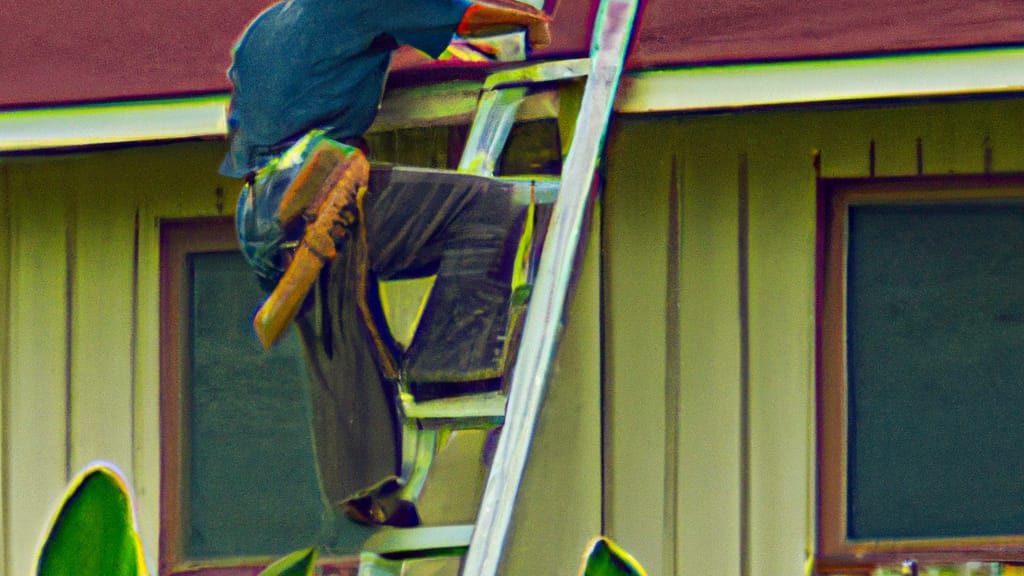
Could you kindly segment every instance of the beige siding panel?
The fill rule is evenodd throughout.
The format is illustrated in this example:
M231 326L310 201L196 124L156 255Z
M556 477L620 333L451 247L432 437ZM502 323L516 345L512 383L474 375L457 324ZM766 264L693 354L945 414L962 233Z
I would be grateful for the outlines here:
M11 251L10 247L11 235L9 168L0 163L0 576L10 573L8 562L8 497L7 482L9 475L7 460L8 433L7 429L10 381L10 350L9 345L10 311L10 259Z
M807 456L813 451L812 429L814 357L815 207L815 178L811 150L814 137L795 113L752 120L749 130L750 207L749 226L749 346L750 520L749 547L750 575L797 574L808 554L810 476L814 471Z
M655 131L655 125L642 122L622 122L615 125L609 139L608 179L604 199L603 269L605 348L605 532L632 553L653 574L663 574L666 499L665 488L666 455L665 438L666 325L665 320L669 175L672 161L668 149L653 147L651 137L657 135L664 142L664 134Z
M733 134L722 134L713 123L696 123L674 139L686 148L683 178L680 302L681 389L680 393L678 467L678 540L676 547L680 575L740 574L740 424L740 385L738 259L738 201L737 166L739 152Z
M74 236L69 251L72 256L71 371L71 466L76 472L97 459L110 462L123 470L132 484L132 437L133 405L132 401L133 299L135 201L132 190L127 189L119 171L110 169L105 157L96 154L72 163L73 174L75 219Z
M146 190L139 207L138 270L138 300L136 305L134 386L133 465L134 487L137 499L139 528L147 558L147 563L151 568L156 566L159 542L161 457L160 418L160 337L159 230L156 217L151 208L150 191Z
M140 203L138 270L138 293L136 330L134 384L134 476L138 510L139 529L147 555L147 563L154 568L158 551L160 516L161 447L160 426L160 335L159 232L158 221L152 210L149 190Z
M931 174L960 173L981 173L985 171L987 155L991 171L1021 170L1024 164L1021 119L1024 115L1024 106L1021 101L1006 100L986 102L965 102L949 106L945 112L936 105L922 107L901 119L904 128L908 131L917 129L922 139L923 172Z
M822 172L825 177L865 177L870 175L870 143L875 141L875 176L905 176L917 174L918 155L917 139L921 140L921 165L923 174L983 174L987 164L992 172L1018 171L1022 169L1024 143L1020 139L1020 124L1017 120L1024 114L1024 103L1019 100L993 100L894 106L870 110L850 110L796 114L792 119L806 131L817 135L807 143L822 151Z
M568 319L558 352L513 516L513 524L501 573L513 576L536 574L575 574L585 546L590 539L601 533L601 398L600 239L598 226L594 226L586 245L586 252L569 308Z
M8 499L7 541L9 554L6 559L9 574L30 574L33 554L68 479L67 440L67 402L66 290L67 280L66 233L69 218L63 174L44 163L29 161L9 165L10 182L11 236L10 387L6 398L9 403L7 427Z
M138 291L134 372L133 471L134 485L137 501L139 530L147 556L147 564L152 568L156 566L160 530L160 475L161 471L159 341L160 332L159 313L159 231L147 206L143 204L140 208L138 270Z
M990 138L990 147L991 165L993 171L1024 171L1024 136L1022 132L1024 128L1024 100L1002 101L998 107L994 106L983 108L978 123L985 136Z
M915 172L917 161L917 152L916 139L920 138L921 167L924 173L981 173L984 168L984 147L985 131L981 125L982 117L965 117L961 122L946 122L932 110L926 108L916 110L904 117L901 123L910 136L916 128L917 133L914 142Z

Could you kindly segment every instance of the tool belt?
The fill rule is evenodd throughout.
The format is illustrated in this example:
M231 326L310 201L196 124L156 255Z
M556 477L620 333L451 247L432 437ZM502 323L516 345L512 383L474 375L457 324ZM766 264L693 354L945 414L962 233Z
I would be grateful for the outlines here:
M271 292L255 317L254 328L264 347L270 348L297 313L321 269L335 257L338 247L349 235L358 218L356 204L357 194L367 186L370 165L362 150L327 138L319 131L313 131L300 139L254 174L242 192L237 213L237 228L243 253L254 269L263 286Z

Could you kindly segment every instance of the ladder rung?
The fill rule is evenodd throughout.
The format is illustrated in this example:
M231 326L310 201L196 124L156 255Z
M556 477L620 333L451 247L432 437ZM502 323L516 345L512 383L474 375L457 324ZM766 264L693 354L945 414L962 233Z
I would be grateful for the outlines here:
M483 90L492 90L510 87L572 79L585 76L589 73L591 65L590 58L578 58L580 59L550 61L537 63L508 69L491 74L485 81Z
M464 548L468 546L472 536L474 525L470 524L463 525L418 527L395 529L384 529L377 532L365 542L363 551L383 556L394 555L413 556L419 553L442 550Z
M425 420L464 421L471 420L491 422L498 426L504 418L507 396L502 392L488 392L419 402L415 402L408 397L403 398L402 404L404 415L409 419Z

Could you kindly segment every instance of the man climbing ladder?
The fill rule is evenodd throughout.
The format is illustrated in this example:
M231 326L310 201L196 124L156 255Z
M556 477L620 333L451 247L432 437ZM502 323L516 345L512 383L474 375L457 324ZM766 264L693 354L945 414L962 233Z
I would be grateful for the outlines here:
M399 453L393 397L396 381L431 383L470 390L485 388L501 375L510 268L503 259L516 251L515 217L505 185L487 179L451 175L426 182L410 180L405 173L368 169L364 134L375 117L393 49L405 43L437 58L456 33L473 37L525 27L531 46L548 43L547 17L527 5L508 1L495 5L453 0L387 0L373 3L344 0L291 0L271 5L250 24L236 46L229 74L234 89L230 117L230 151L221 168L224 174L246 179L236 215L242 251L271 295L257 317L256 329L269 347L294 314L311 371L314 436L321 487L329 504L366 523L408 525L419 522L413 505L395 498ZM399 351L383 326L374 281L413 270L436 270L438 279L417 335L407 351ZM390 434L371 433L381 422L392 422Z

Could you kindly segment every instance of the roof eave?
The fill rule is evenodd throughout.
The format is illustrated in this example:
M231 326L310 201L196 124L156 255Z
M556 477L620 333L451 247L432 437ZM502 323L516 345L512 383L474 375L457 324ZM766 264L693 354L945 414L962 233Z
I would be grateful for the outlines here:
M851 58L701 66L632 71L625 76L614 108L619 114L681 113L851 102L1024 93L1024 46L953 50ZM226 117L227 94L196 97L0 111L0 153L24 153L105 145L225 137L227 128ZM374 130L411 126L464 123L471 117L482 84L474 79L401 88L387 93Z

